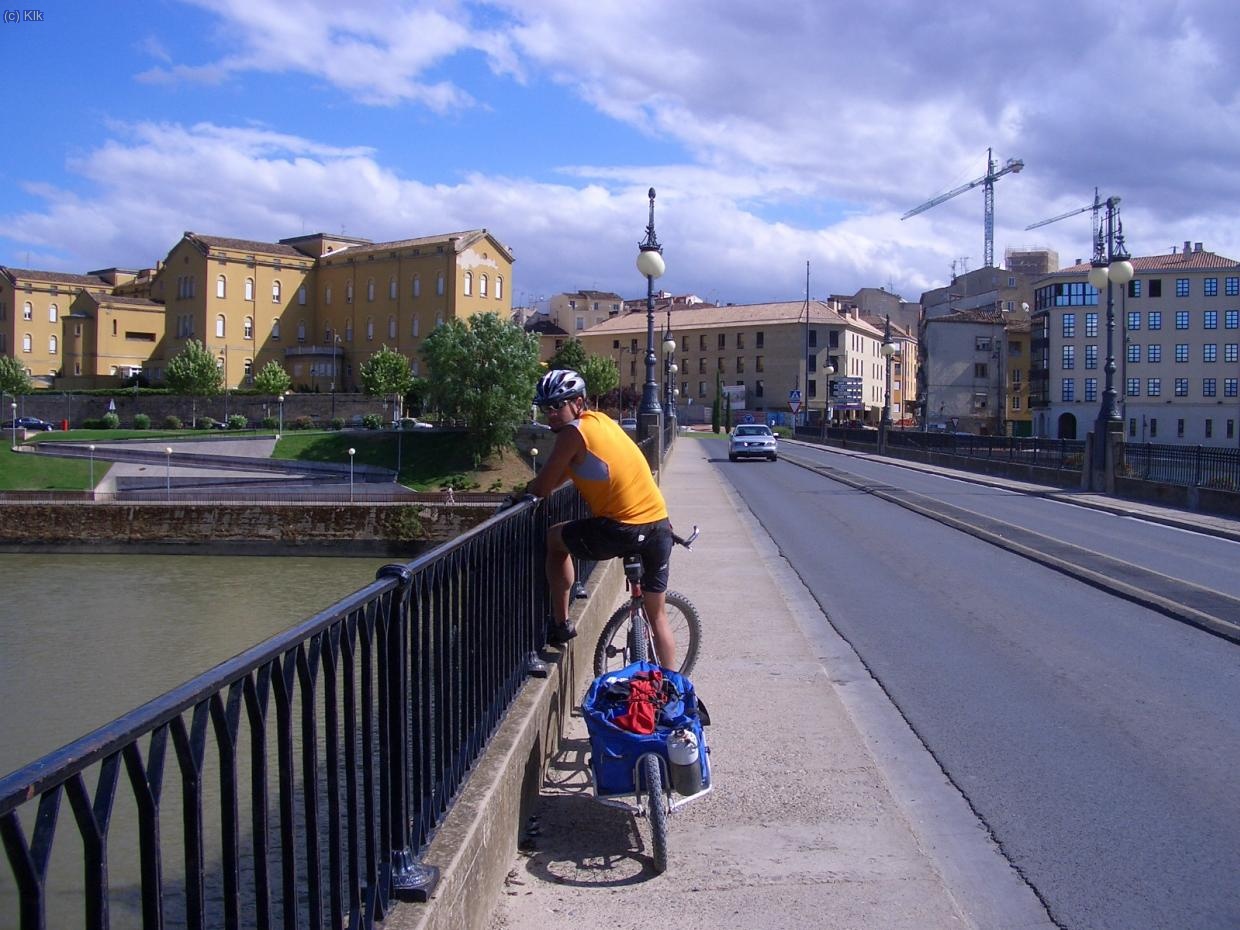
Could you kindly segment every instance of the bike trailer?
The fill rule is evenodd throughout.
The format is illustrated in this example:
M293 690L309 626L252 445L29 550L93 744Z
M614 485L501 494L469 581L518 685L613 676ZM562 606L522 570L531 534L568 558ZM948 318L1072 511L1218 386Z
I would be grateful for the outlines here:
M581 705L591 742L590 767L596 794L600 796L631 794L645 787L636 783L638 762L642 755L653 753L660 757L664 771L669 771L668 741L672 734L680 730L689 730L696 740L702 794L710 787L709 751L702 726L709 721L689 678L650 662L638 662L594 679ZM652 726L653 732L637 732Z

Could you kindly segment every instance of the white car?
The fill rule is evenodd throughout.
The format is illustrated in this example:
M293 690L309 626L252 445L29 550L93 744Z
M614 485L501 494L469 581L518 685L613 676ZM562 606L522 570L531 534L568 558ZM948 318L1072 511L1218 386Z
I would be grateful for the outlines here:
M777 461L777 438L767 425L747 424L735 426L730 438L729 460L734 462L741 458L750 457L765 458L771 461Z

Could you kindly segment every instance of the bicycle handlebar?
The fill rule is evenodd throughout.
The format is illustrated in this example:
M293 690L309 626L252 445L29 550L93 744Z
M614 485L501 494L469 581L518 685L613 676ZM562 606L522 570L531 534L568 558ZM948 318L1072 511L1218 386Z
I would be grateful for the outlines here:
M688 550L692 550L692 544L698 536L700 531L698 526L694 525L693 530L686 540L673 533L673 538L674 544L680 545Z

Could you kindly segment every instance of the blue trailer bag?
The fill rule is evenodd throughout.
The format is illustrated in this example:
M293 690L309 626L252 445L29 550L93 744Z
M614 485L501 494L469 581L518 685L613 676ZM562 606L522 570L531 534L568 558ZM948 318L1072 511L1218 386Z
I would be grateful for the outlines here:
M591 766L598 796L629 794L645 786L635 784L634 771L638 758L645 753L656 753L667 763L667 741L672 731L683 728L691 730L697 738L705 788L709 783L708 749L704 735L701 708L690 680L676 672L649 662L639 662L595 679L583 700L582 708L591 742ZM629 712L629 701L626 685L635 677L655 671L661 673L666 703L657 709L654 733L642 734L616 725L615 720Z

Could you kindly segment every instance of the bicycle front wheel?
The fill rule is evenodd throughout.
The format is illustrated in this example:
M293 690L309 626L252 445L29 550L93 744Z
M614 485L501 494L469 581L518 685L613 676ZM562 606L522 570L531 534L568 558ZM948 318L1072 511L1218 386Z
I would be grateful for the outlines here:
M647 756L643 761L643 771L645 782L647 818L650 825L654 870L660 874L666 871L668 864L668 817L667 794L663 785L661 768L659 760L652 756Z
M676 645L678 664L675 670L686 676L690 675L700 653L702 631L700 618L696 608L686 597L670 590L666 595L666 612ZM616 610L605 626L596 645L594 660L594 673L598 676L621 669L636 660L630 649L628 624L631 607L626 603Z

